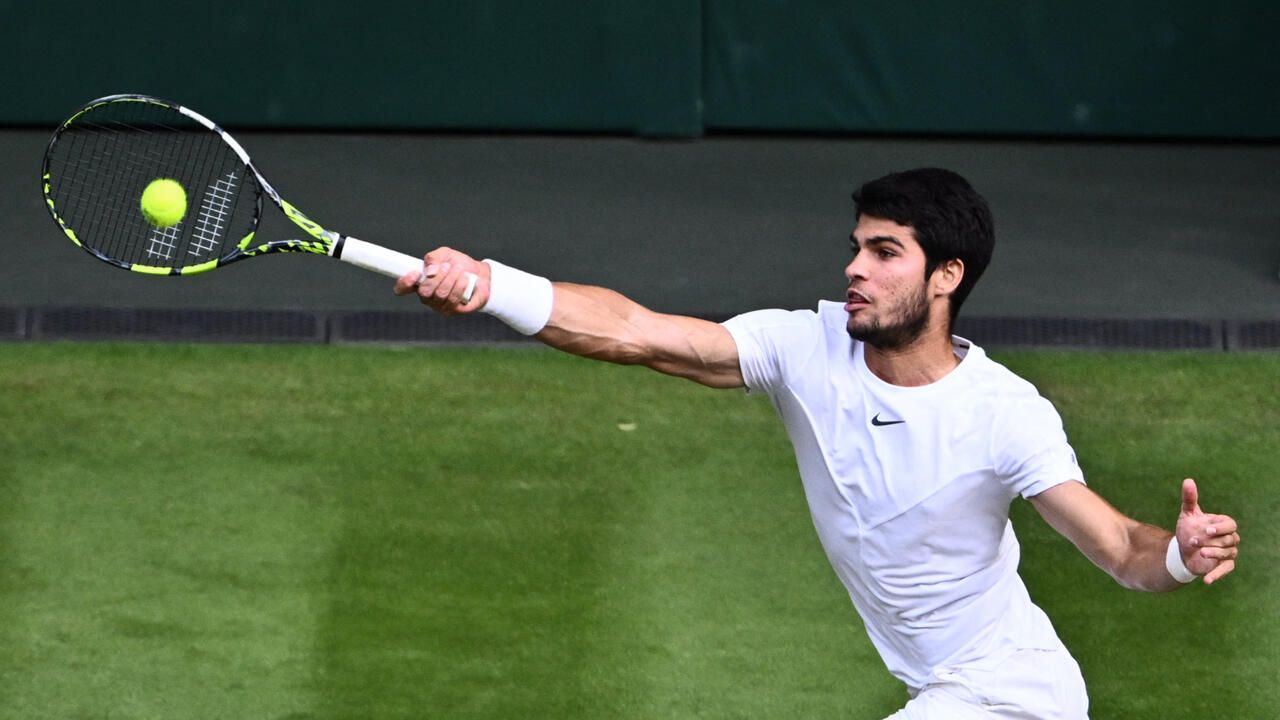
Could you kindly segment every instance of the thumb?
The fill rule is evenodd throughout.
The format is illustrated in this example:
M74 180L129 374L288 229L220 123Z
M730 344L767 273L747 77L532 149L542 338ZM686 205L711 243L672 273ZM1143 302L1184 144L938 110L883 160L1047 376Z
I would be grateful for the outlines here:
M1200 512L1198 501L1198 492L1196 484L1193 479L1188 478L1183 480L1182 489L1182 514L1195 514Z

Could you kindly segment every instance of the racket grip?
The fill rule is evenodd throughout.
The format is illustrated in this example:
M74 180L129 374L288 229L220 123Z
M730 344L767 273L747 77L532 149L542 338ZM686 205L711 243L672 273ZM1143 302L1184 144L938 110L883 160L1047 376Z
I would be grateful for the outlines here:
M411 271L422 269L423 259L350 237L344 237L338 259L370 271L379 273L389 277L397 278Z
M409 272L423 270L423 259L348 236L344 238L337 258L343 261L373 272L379 273L389 277L398 278ZM468 284L463 296L463 304L471 301L478 278L474 274L468 273Z

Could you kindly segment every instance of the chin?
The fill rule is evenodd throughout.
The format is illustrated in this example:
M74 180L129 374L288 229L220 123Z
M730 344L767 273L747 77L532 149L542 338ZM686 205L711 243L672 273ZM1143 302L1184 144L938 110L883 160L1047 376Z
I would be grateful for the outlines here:
M879 330L879 326L875 322L870 323L863 321L859 321L851 316L846 323L846 330L849 335L855 339L859 340L863 340L865 336L874 335Z
M876 322L866 323L855 323L852 316L846 324L846 331L851 338L865 343L878 349L889 351L902 349L917 341L925 332L928 326L928 314L920 314L888 326Z

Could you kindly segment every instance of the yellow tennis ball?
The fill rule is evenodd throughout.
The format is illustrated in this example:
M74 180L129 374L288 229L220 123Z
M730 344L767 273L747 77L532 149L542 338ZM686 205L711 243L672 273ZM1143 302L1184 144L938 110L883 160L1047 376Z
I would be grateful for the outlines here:
M159 228L167 228L180 222L185 215L187 208L187 198L184 188L176 180L164 178L154 180L146 187L141 196L140 207L142 213L149 223Z

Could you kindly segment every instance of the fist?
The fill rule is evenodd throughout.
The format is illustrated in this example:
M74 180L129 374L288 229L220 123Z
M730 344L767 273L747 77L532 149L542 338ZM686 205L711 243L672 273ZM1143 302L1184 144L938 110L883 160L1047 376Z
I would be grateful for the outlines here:
M490 267L459 251L446 247L442 247L425 254L422 270L406 273L397 280L393 291L398 295L416 294L421 302L444 315L450 315L473 312L484 307L489 297ZM473 291L469 299L464 298L471 281L475 278Z

